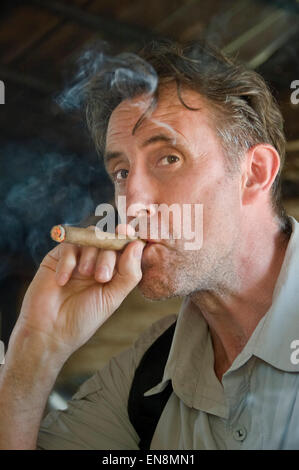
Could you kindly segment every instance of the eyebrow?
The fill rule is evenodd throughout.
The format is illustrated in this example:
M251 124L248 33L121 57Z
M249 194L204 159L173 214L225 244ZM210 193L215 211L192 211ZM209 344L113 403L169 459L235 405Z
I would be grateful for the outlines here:
M142 143L141 148L144 148L148 146L157 142L165 142L169 144L173 144L176 140L176 138L168 136L169 135L163 134L158 134L151 137ZM104 162L106 166L109 161L110 161L119 157L123 156L123 152L119 152L118 151L114 152L106 152L104 155Z

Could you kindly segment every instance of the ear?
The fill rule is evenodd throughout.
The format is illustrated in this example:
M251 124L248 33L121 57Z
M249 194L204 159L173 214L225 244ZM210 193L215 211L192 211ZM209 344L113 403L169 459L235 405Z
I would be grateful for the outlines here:
M243 205L252 204L260 195L269 193L272 185L279 170L280 166L280 158L278 153L272 145L268 144L257 144L248 150L245 155L244 169L242 177L242 201Z

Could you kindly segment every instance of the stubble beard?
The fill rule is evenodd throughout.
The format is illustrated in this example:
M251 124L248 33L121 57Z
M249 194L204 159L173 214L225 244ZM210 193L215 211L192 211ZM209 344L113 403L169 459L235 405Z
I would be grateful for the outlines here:
M148 261L142 263L142 269L143 275L138 287L142 295L149 300L164 300L177 297L183 297L197 293L204 292L214 292L220 295L237 282L236 276L233 267L233 251L231 248L227 253L219 255L201 249L193 251L183 251L175 250L170 252L168 256L155 263Z

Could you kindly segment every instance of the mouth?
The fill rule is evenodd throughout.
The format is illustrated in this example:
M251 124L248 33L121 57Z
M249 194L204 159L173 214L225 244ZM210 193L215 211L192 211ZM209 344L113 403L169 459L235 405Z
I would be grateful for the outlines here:
M146 246L152 246L157 245L158 247L158 245L166 247L168 247L168 245L169 244L165 243L165 240L157 239L148 239L144 240L146 241Z
M155 246L162 246L169 249L173 249L173 248L169 242L169 239L167 244L164 240L158 239L146 239L146 247Z
M175 250L176 246L175 245L175 241L172 237L166 238L153 238L147 237L149 238L143 238L143 241L146 242L146 246L145 248L152 246L161 246L171 250Z

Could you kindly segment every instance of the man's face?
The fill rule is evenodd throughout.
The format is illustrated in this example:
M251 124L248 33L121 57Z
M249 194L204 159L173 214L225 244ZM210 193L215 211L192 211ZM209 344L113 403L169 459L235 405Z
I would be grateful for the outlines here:
M203 243L201 249L185 250L186 238L175 239L176 223L183 223L181 216L180 222L171 219L170 232L170 239L161 239L156 243L149 243L143 251L142 264L143 275L139 287L144 296L153 299L162 299L177 296L184 296L197 291L214 289L231 276L233 271L232 256L238 234L238 221L241 208L240 199L240 174L228 175L224 154L213 126L207 106L199 94L191 90L184 90L183 95L184 103L193 108L200 108L196 111L189 110L179 101L175 84L161 90L157 107L151 115L144 120L132 136L132 130L149 103L146 96L124 101L113 111L108 126L106 142L106 169L114 179L116 203L118 196L126 196L127 208L133 204L148 209L147 216L149 222L154 213L149 210L151 205L176 204L183 208L182 204L203 204ZM131 213L132 218L139 215Z

